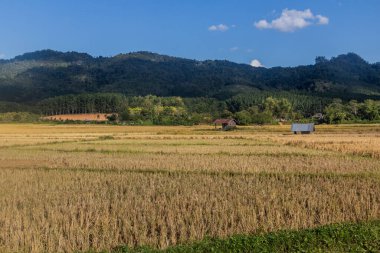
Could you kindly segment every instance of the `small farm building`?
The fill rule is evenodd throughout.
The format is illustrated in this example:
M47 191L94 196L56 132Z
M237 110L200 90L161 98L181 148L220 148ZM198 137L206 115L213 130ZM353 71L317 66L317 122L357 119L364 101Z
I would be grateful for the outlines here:
M299 133L304 134L309 134L315 131L315 127L314 123L301 124L299 123L293 123L291 127L291 131L295 134Z
M230 130L236 128L236 124L237 125L235 120L233 119L217 119L213 122L215 126L216 129L217 125L221 125L222 126L222 130Z

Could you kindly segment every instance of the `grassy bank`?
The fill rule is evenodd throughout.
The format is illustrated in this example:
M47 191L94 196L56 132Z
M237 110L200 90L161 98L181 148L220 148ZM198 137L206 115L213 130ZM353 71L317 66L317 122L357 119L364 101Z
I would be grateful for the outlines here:
M116 248L112 253L128 253L137 252L142 253L165 252L171 253L180 252L280 252L380 252L380 220L356 224L338 224L326 226L314 229L309 229L298 231L283 231L261 235L239 235L230 237L226 239L208 238L196 243L171 247L164 250L157 250L147 247L143 247L132 249L125 247Z

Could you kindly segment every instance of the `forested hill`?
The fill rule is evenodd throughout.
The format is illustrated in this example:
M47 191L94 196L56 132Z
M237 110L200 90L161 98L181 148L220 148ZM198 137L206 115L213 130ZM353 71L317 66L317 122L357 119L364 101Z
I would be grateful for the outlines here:
M294 90L332 94L357 95L361 94L372 95L380 95L380 63L370 64L357 55L352 53L335 57L329 60L323 57L317 57L314 65L284 68L280 67L270 68L254 68L249 65L235 63L227 61L198 61L167 56L146 52L141 52L117 55L113 57L93 57L85 53L69 52L64 53L50 50L44 50L22 55L9 60L0 60L0 100L22 102L37 101L45 98L68 94L104 92L116 92L132 96L152 94L160 96L212 97L225 99L237 94L258 90Z

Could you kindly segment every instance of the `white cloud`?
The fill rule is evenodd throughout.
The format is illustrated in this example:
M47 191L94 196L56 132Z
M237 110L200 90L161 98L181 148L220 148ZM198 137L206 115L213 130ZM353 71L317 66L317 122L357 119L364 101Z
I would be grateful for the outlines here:
M5 59L6 55L2 53L0 53L0 59Z
M264 65L262 65L262 64L259 60L255 59L251 61L250 65L253 67L264 67Z
M255 25L257 28L262 29L266 29L271 28L271 24L270 24L265 20L261 20L257 22L256 21Z
M323 25L327 25L329 22L329 18L321 15L317 15L316 18L318 19L318 23L316 24Z
M230 29L229 28L228 26L223 24L218 24L220 25L213 25L208 28L209 31L217 31L224 32Z
M293 32L299 29L301 29L314 24L325 25L329 24L329 20L327 17L320 15L314 15L310 9L307 9L303 11L295 10L284 9L282 12L280 17L269 22L264 19L259 21L254 24L258 29L274 29L278 30L282 32Z
M236 46L231 48L230 47L230 51L234 52L239 50L239 47Z

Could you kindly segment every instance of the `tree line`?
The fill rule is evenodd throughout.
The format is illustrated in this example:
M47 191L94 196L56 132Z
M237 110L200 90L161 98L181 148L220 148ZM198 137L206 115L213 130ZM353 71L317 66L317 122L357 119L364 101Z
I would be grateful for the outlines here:
M48 115L90 113L112 113L111 121L120 121L135 124L154 124L165 125L210 123L214 118L234 118L242 125L275 123L281 121L308 121L312 120L321 123L367 122L380 120L380 101L368 99L360 102L356 100L344 101L340 99L332 99L288 92L261 92L249 94L238 95L224 101L213 98L204 98L161 97L152 95L129 97L121 94L107 93L100 93L62 96L46 99L37 104L41 114ZM316 113L320 116L315 117Z
M376 121L376 122L380 121L380 101L376 101L374 100L368 99L362 102L358 102L357 100L352 100L347 103L343 103L342 99L334 99L332 103L325 108L325 115L324 122L334 124L332 123L357 122L372 122Z
M123 107L127 105L125 96L120 94L106 93L98 93L96 94L91 94L69 95L55 97L43 100L38 103L41 113L45 115L75 114L98 113L110 113L119 112Z

